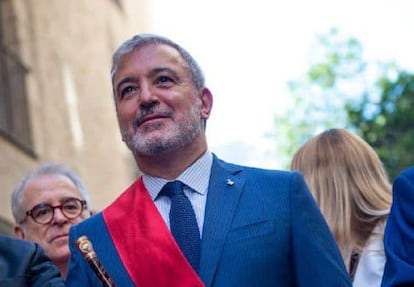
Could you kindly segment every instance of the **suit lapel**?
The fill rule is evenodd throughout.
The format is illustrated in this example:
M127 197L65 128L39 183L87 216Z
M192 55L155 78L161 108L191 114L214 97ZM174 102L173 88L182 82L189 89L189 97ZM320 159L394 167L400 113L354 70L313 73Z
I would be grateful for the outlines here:
M227 165L214 157L209 184L204 222L201 249L201 254L199 275L207 287L211 286L225 241L227 235L241 195L245 181L237 174L242 170L231 165Z

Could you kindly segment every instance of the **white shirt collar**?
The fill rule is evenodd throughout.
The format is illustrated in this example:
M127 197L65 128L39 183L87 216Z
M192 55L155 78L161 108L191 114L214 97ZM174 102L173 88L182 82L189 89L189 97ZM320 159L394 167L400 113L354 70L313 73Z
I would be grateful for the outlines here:
M213 159L212 153L208 150L199 158L182 173L175 179L180 181L197 193L203 194L207 192ZM155 177L143 174L142 176L144 184L153 200L155 199L162 188L169 180L162 178Z

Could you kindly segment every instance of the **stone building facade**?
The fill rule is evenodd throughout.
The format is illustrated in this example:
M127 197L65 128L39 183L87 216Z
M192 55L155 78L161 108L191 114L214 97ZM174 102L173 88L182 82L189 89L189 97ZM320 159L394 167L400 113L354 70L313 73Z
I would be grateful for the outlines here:
M42 163L51 161L66 163L79 173L91 195L92 206L97 210L102 209L127 187L139 173L132 157L122 142L116 118L110 81L111 55L121 42L135 34L146 31L150 22L147 0L0 0L0 234L11 234L12 221L10 197L13 188L22 176Z

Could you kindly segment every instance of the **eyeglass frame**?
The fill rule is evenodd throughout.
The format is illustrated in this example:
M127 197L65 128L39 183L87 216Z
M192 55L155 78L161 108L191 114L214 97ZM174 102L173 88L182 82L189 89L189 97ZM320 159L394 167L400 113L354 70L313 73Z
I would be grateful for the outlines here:
M41 203L36 205L32 208L29 210L25 212L25 216L23 220L20 221L20 224L24 223L28 217L31 217L34 222L38 224L44 225L48 225L52 222L55 215L55 209L59 208L61 212L64 217L68 219L74 219L78 217L86 210L87 210L87 204L86 200L82 200L78 198L73 197L69 197L67 198L66 198L58 205L53 206L47 203ZM33 211L37 208L42 207L47 207L52 209L52 215L48 221L44 223L41 223L37 221L33 215ZM79 202L81 207L78 215L72 217L68 217L63 210L63 207L65 203L66 203L73 200Z

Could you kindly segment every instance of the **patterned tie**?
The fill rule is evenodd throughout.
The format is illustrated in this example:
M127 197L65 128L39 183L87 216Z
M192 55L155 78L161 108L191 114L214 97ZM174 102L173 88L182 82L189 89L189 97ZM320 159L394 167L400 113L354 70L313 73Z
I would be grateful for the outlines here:
M194 211L192 207L191 203L183 191L183 183L179 181L172 181L174 182L169 182L161 189L160 195L165 195L171 198L171 207L169 215L170 221L170 229L178 245L190 264L196 272L198 271L200 258L200 235Z

